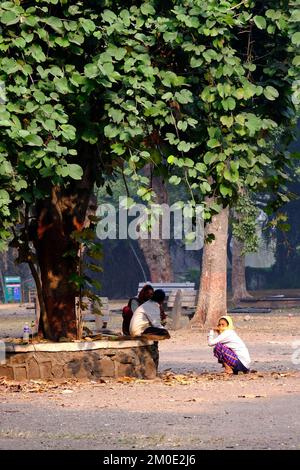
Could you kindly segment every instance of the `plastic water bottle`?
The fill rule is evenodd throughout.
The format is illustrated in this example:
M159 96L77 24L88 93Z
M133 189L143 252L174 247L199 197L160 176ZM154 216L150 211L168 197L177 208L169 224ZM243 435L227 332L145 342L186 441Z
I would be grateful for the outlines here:
M30 328L28 323L26 322L23 329L23 343L29 343Z

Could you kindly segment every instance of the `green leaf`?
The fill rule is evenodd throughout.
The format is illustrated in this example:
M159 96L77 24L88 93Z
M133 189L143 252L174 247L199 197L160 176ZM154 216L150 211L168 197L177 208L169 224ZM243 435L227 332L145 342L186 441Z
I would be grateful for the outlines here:
M257 131L261 130L262 126L262 122L260 118L253 114L248 114L245 122L245 126L249 129L250 133L250 136L254 136Z
M59 127L61 128L63 137L67 140L75 140L76 136L76 128L73 126L68 124L64 124Z
M191 67L193 68L197 68L202 66L203 64L203 59L197 57L197 58L193 56L191 59L190 64Z
M125 113L118 109L110 108L108 112L108 114L112 119L114 122L119 123L124 119Z
M200 184L200 188L202 193L209 193L211 191L211 187L209 183L205 181Z
M38 62L44 62L46 59L46 57L40 45L36 44L35 44L30 47L30 53L33 58Z
M14 187L17 192L18 192L22 189L26 189L28 187L28 183L23 179L21 179L16 182L15 181Z
M238 178L238 172L236 171L231 171L227 168L225 168L223 175L226 180L232 182L236 182ZM234 169L232 168L231 168L232 170Z
M291 14L290 21L293 22L300 22L300 9L299 9L292 11L292 16Z
M58 92L62 94L66 94L72 92L72 88L70 86L68 81L66 77L62 77L64 78L55 78L53 81Z
M179 151L183 152L187 152L189 151L191 147L190 143L183 141L181 141L177 147Z
M264 17L257 15L253 18L253 19L256 25L260 30L261 28L261 30L266 28L266 19Z
M10 202L10 198L9 194L6 190L2 189L0 189L0 207L6 205Z
M46 119L43 124L45 129L51 132L55 131L56 127L55 121L51 119Z
M67 48L65 47L69 47L70 43L68 39L65 37L59 37L55 38L55 43L62 47Z
M181 178L175 175L171 176L169 179L169 183L172 184L177 185L181 183Z
M79 165L75 164L69 164L68 167L68 171L69 175L72 179L79 180L81 179L83 175L83 171L81 167Z
M37 135L33 134L29 134L25 139L28 145L32 146L36 146L40 147L43 146L43 141L41 137Z
M234 121L233 122L233 117L231 116L221 116L220 120L223 125L229 128L232 126Z
M216 139L209 139L207 143L207 146L210 148L215 148L221 146L221 143Z
M125 56L127 52L126 48L113 46L111 46L105 51L117 60L122 60Z
M300 55L296 55L298 56L295 56L292 62L292 64L296 67L300 66Z
M141 10L142 14L146 16L153 15L155 14L155 9L148 3L143 3L140 8L141 8Z
M46 97L44 93L39 90L36 90L33 94L33 95L35 99L38 103L43 104L46 102Z
M201 173L205 174L207 170L207 166L203 163L196 163L195 167L198 172Z
M114 12L113 12L110 10L105 10L102 15L103 20L111 24L117 21L117 17Z
M278 92L275 88L271 86L267 86L264 90L264 94L267 99L273 101L279 96L279 94Z
M64 30L63 25L63 23L59 18L52 16L49 17L44 19L43 21L48 25L55 31L60 34L62 34Z
M234 110L236 106L236 102L234 98L230 97L225 101L227 101L227 105L229 110Z
M86 33L89 33L95 31L96 27L95 23L92 21L88 19L82 18L80 18L79 21L82 27Z
M169 155L167 161L168 163L172 165L177 163L177 158L173 155Z
M298 46L299 44L300 46L300 32L297 32L293 34L292 37L292 43Z
M115 143L117 144L112 144L111 148L112 148L113 153L116 153L118 155L123 155L126 151L126 146L125 148L122 144L118 143Z
M186 89L184 89L179 92L176 92L175 94L175 98L179 103L183 104L192 103L193 101L193 97L192 92Z
M97 65L93 63L89 63L91 64L86 64L84 68L84 73L87 78L94 78L98 76L99 74L99 69Z
M104 75L109 76L114 72L114 67L112 63L113 62L106 62L104 63L98 62L98 66L101 71Z
M220 191L223 197L230 196L232 195L232 190L231 188L226 186L222 184L220 186Z
M236 106L236 102L234 98L230 97L227 98L222 100L221 102L222 106L225 111L234 110Z
M112 138L116 137L119 133L119 129L117 127L109 125L106 125L104 129L104 133L107 138Z
M165 32L163 35L163 37L166 43L167 42L171 42L175 41L178 35L178 33L176 32Z
M5 13L1 14L1 23L8 25L8 26L11 25L15 24L19 22L19 16L18 18L14 11L6 11Z

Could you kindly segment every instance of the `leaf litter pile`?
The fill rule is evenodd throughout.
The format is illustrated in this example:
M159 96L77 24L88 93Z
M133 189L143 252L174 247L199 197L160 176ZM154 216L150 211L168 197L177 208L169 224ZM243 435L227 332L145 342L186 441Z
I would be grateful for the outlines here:
M161 379L164 384L170 386L179 384L182 385L186 385L208 381L216 382L217 381L230 381L234 380L243 381L248 381L261 379L271 377L269 378L277 379L283 377L293 376L293 374L289 372L284 373L274 372L258 372L254 370L247 374L232 375L228 375L224 373L210 373L206 372L198 374L193 371L190 371L184 374L176 374L169 369L164 371L158 375Z
M200 373L196 373L193 371L189 371L184 374L178 374L169 369L160 372L155 379L151 380L141 379L133 377L124 376L117 379L99 379L86 382L82 382L76 379L72 379L60 381L42 380L32 380L19 382L0 377L0 392L5 393L38 393L57 392L61 394L70 394L79 389L84 385L95 387L116 384L124 385L128 384L132 385L137 384L148 384L150 387L153 382L162 384L168 386L185 386L197 383L210 382L214 382L238 380L242 382L263 379L277 379L291 377L296 377L297 374L290 372L263 372L251 371L251 373L245 375L231 376L221 373L210 373L206 372ZM248 398L241 394L240 398Z

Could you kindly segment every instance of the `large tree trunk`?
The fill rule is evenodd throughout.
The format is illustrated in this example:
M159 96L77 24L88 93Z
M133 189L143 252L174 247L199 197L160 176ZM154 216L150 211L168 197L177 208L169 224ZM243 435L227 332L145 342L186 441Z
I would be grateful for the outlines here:
M71 274L77 272L76 258L68 256L64 256L68 251L73 250L77 251L77 246L70 238L70 234L76 228L71 226L66 231L64 225L64 220L55 219L55 207L43 207L38 216L39 223L38 232L38 240L36 244L36 248L41 277L42 289L43 298L49 327L47 332L41 315L40 319L39 330L44 336L57 341L60 337L77 338L77 329L75 309L75 302L76 290L69 281Z
M215 215L210 223L205 228L205 239L208 234L213 234L216 238L210 243L205 243L203 250L202 266L199 297L196 312L191 322L191 326L203 326L212 327L217 325L218 318L226 314L227 310L227 248L228 226L228 217L229 211L227 207L219 213Z
M248 293L246 285L245 264L245 255L242 254L243 242L240 241L233 237L232 254L232 301L237 302L243 298L252 298L252 296Z
M36 208L36 224L33 228L33 239L40 271L42 298L45 310L45 315L40 315L39 334L49 339L56 341L63 337L74 339L79 338L79 333L75 305L75 297L79 295L79 290L70 279L71 275L79 274L79 252L80 244L72 236L73 231L80 231L84 228L86 215L95 177L95 170L93 166L93 154L91 150L87 155L85 162L84 174L81 180L71 182L67 188L63 189L57 186L52 188L51 198L37 202Z
M154 283L159 283L172 282L174 279L174 275L172 266L172 262L170 254L169 240L161 239L145 239L139 238L138 241L140 247L143 253L150 272L151 281ZM152 176L152 187L156 194L156 204L168 204L168 193L164 182L161 176ZM145 171L146 175L151 177L151 170L150 165L147 165Z
M37 239L35 245L41 277L42 291L49 329L44 326L42 315L40 319L39 332L50 339L57 340L62 337L73 339L78 338L77 323L75 308L75 298L79 292L70 280L71 275L78 273L78 256L79 244L71 236L73 231L82 229L84 225L84 216L89 198L87 193L84 198L75 193L66 193L57 188L52 189L52 199L44 201L37 206Z

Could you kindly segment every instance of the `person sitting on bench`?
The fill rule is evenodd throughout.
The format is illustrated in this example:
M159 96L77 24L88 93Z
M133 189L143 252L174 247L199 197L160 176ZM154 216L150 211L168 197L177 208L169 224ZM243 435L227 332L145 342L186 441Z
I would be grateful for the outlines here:
M129 299L128 303L122 310L122 315L123 319L122 326L122 331L124 335L130 335L129 328L130 322L134 312L140 305L147 301L153 296L154 290L150 284L146 284L139 293L137 297L133 297Z
M138 336L142 336L150 340L160 340L170 338L168 331L161 325L161 316L160 309L165 299L165 292L160 289L156 289L151 299L147 301L138 307L135 311L130 322L130 335L134 337Z

